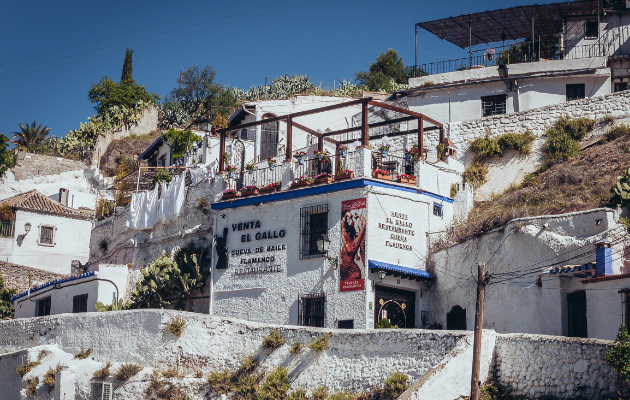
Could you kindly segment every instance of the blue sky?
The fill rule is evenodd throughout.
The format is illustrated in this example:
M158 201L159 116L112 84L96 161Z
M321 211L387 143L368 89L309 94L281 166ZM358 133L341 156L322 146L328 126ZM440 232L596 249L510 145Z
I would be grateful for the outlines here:
M111 0L107 2L73 1L54 2L25 0L20 2L5 2L0 29L0 132L7 135L18 129L17 123L37 122L49 126L53 136L63 136L95 113L87 97L88 87L105 75L119 81L126 47L134 48L133 75L136 82L163 96L176 86L180 67L212 65L217 71L217 80L226 85L247 88L286 73L309 75L313 83L331 85L333 80L352 79L355 71L367 69L376 56L390 48L397 50L407 65L414 65L414 23L486 10L535 3L531 1L508 3L496 1L473 2L460 0L432 1L315 0L137 1ZM465 57L466 52L423 31L419 35L418 63Z

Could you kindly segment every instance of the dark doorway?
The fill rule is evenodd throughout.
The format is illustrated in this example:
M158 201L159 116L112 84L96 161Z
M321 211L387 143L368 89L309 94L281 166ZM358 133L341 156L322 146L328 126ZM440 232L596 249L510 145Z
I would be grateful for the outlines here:
M583 290L567 294L568 316L568 337L578 337L587 338L587 327L586 292Z
M271 122L262 125L261 134L261 141L260 160L264 160L270 157L274 157L278 154L279 132L279 122Z
M73 296L73 311L71 312L76 313L87 312L87 306L88 294L83 294L81 295Z
M460 306L456 305L451 310L447 315L447 330L466 330L466 310L461 308Z
M354 329L354 320L342 320L338 321L338 328L341 329Z
M377 286L375 296L376 305L375 310L375 321L377 322L383 319L387 319L392 325L396 325L400 328L415 328L415 292L391 288L383 286Z

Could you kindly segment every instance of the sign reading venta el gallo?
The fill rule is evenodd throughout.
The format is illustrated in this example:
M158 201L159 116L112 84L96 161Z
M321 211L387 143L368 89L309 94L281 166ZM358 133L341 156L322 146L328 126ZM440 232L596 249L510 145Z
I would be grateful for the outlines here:
M245 275L259 273L265 273L282 272L282 266L279 255L286 254L287 247L286 243L272 243L274 244L258 245L251 247L237 249L230 251L231 264L235 266L234 275ZM240 234L240 243L246 243L271 239L278 239L286 237L286 231L282 228L281 230L249 232ZM261 228L261 221L250 221L232 224L232 228L233 232L239 231L256 230Z
M366 198L342 201L341 222L341 248L340 255L341 259L340 274L340 292L355 291L364 289L364 274L366 262L365 254L366 208Z

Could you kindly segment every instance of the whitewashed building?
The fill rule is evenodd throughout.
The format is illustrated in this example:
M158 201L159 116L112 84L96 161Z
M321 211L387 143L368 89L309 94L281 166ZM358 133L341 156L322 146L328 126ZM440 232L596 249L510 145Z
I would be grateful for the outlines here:
M51 272L66 274L71 273L71 265L74 260L84 265L88 261L90 236L95 211L84 208L74 209L47 197L35 189L0 201L0 206L12 210L13 220L0 222L0 257L5 261L29 266Z

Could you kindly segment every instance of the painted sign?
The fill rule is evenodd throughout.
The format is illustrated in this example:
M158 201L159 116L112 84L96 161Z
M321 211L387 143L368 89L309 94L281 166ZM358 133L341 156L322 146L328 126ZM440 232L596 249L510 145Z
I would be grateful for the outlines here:
M364 290L364 276L367 265L367 259L365 255L366 207L366 198L342 201L341 230L341 255L340 278L340 292Z

